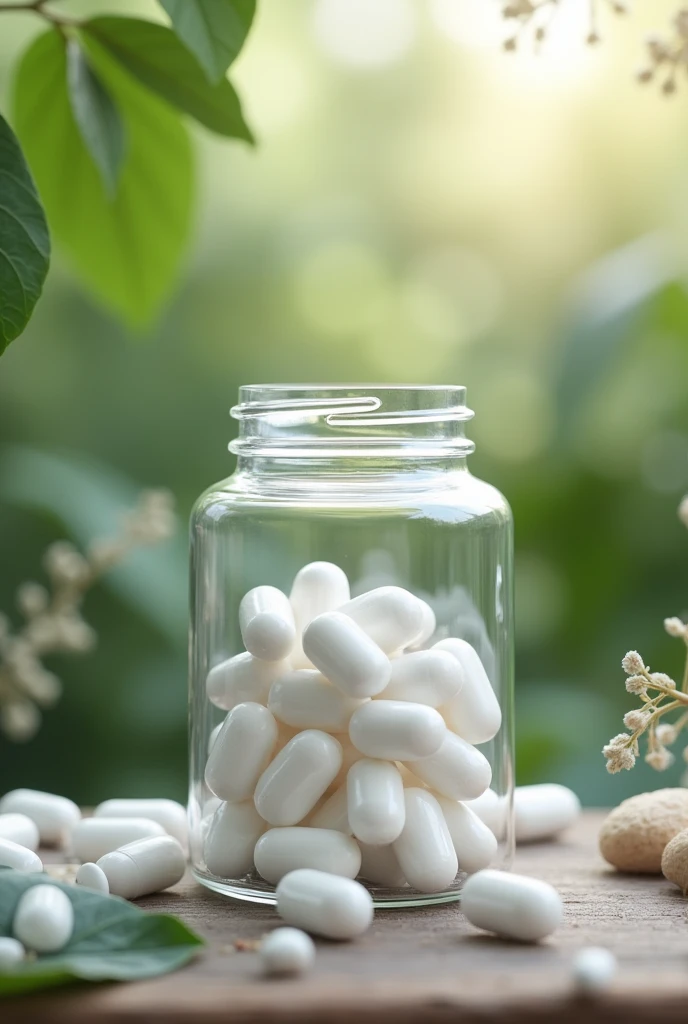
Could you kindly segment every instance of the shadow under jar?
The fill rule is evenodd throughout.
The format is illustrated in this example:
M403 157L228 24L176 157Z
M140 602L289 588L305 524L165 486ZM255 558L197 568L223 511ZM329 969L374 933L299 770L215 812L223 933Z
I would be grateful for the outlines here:
M465 463L474 448L463 432L471 413L461 386L254 385L243 387L232 414L239 422L239 437L229 447L238 456L236 473L203 493L193 512L191 526L190 818L192 867L197 880L215 891L244 900L273 903L277 881L291 869L310 867L361 879L379 907L432 904L457 899L466 875L489 865L507 867L512 856L513 720L512 524L509 506L498 490L472 476Z

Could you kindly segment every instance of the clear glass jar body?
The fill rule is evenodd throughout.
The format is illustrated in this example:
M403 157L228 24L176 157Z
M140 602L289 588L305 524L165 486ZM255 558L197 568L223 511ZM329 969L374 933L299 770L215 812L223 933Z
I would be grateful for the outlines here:
M250 796L224 812L250 818L243 857L229 858L233 873L206 862L208 835L224 805L206 783L205 772L211 735L229 713L226 700L220 708L209 699L206 684L210 670L244 651L238 611L243 596L254 587L270 585L289 595L296 572L309 563L322 561L337 564L349 578L352 597L386 586L403 587L429 604L436 615L436 629L422 645L425 649L450 636L465 639L478 654L501 708L501 726L492 738L478 746L491 765L491 792L475 808L499 841L489 860L493 866L508 867L512 855L513 723L512 521L508 504L496 489L470 475L465 459L474 448L464 435L464 424L473 414L464 406L465 390L459 387L324 386L320 387L266 385L241 388L241 403L233 412L241 424L239 439L229 447L239 455L236 473L200 496L191 520L190 750L190 824L192 868L197 879L211 889L246 900L273 903L275 888L257 873L246 851L255 838L255 810ZM377 906L437 903L457 898L465 875L460 866L457 876L438 891L419 891L408 885L368 884ZM315 810L345 782L347 769L360 754L343 731L327 729L343 747L343 765L315 806ZM272 759L299 730L279 721ZM268 704L268 689L241 691L241 700ZM429 788L402 769L405 787ZM227 817L231 842L241 836L242 820L233 826ZM306 828L312 812L293 825ZM216 825L214 844L222 832Z

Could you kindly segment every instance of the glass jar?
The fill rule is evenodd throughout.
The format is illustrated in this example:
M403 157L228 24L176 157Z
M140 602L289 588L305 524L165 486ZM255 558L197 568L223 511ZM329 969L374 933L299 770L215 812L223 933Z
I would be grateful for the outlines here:
M236 473L201 495L191 520L190 815L192 869L198 881L217 892L251 901L273 903L280 873L297 865L358 875L380 907L425 904L457 899L465 874L486 865L508 867L512 853L513 727L512 521L508 504L496 489L472 476L465 462L475 447L463 430L472 417L461 386L254 385L242 387L233 415L239 422L239 438L228 446L238 456ZM294 622L288 602L273 590L263 590L241 602L256 587L270 587L288 595L302 567ZM371 595L336 612L350 596Z

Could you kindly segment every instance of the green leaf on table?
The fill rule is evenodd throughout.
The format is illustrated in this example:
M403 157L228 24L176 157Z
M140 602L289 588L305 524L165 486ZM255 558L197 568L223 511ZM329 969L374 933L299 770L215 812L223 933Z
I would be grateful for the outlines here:
M233 137L252 143L254 138L244 120L238 96L229 81L225 79L214 85L209 83L196 60L170 29L159 24L126 17L103 16L92 19L82 26L82 37L96 40L132 75L141 83L178 109L191 116L211 130L224 136Z
M58 953L38 956L0 974L0 996L9 996L81 980L97 982L109 980L122 981L141 980L176 970L193 958L205 943L179 919L169 915L151 914L122 899L91 891L82 887L53 882L41 874L27 874L3 867L0 871L0 935L12 936L12 921L21 895L33 885L49 882L58 886L70 897L74 911L74 931L68 944Z
M211 82L219 82L243 46L254 17L256 5L255 0L159 0L171 19L175 33L186 47L193 53Z
M111 201L77 127L68 95L65 44L60 34L52 29L37 38L20 61L15 80L14 99L16 128L41 192L53 233L63 246L85 283L99 298L132 325L140 326L150 321L173 284L190 228L193 181L192 153L186 129L170 108L141 86L91 40L88 46L89 59L120 109L128 141L116 196Z
M124 127L118 109L104 84L90 65L80 45L74 38L67 43L67 82L72 111L84 143L101 173L107 192L111 198L116 193L118 180L125 152L125 140Z
M7 123L0 114L0 353L22 332L40 295L49 265L50 255L50 240L44 212L33 181L17 139Z

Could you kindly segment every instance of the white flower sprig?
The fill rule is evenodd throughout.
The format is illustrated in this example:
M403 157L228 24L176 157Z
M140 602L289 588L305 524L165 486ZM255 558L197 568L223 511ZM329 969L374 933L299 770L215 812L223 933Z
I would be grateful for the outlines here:
M157 543L171 536L175 528L174 501L168 491L150 490L142 493L136 506L124 516L120 532L114 537L93 542L84 556L68 541L54 542L45 552L43 563L49 582L48 588L36 582L25 582L17 589L16 602L25 623L13 632L9 619L0 613L0 728L11 740L24 741L32 738L40 727L42 708L49 708L58 701L62 691L61 680L43 666L42 657L56 653L85 653L96 645L96 633L81 616L81 606L86 593L105 573L125 559L131 550L139 546Z

